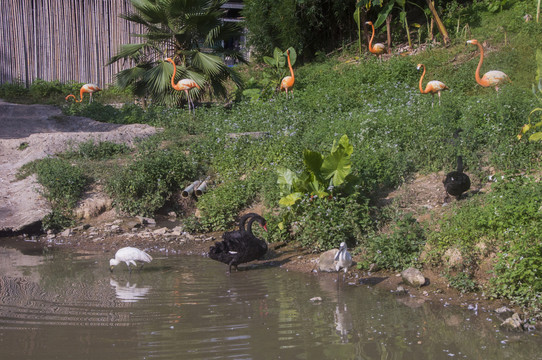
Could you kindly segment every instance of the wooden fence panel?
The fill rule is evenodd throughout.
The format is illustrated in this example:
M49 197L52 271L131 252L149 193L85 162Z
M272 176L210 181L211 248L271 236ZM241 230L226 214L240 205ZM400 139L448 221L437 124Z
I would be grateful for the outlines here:
M106 65L109 59L117 53L122 44L137 43L138 39L130 34L144 31L140 26L119 18L120 14L132 11L130 0L0 0L0 75L0 84L18 81L28 86L37 78L49 81L96 83L102 87L115 82L115 74L131 65L120 61L111 65Z

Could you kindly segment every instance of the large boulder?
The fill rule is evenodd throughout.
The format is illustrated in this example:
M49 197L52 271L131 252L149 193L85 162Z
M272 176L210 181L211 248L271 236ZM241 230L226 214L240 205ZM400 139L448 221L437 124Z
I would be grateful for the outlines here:
M325 252L321 254L319 259L318 266L319 271L326 272L334 272L336 271L334 258L338 251L338 249L333 249Z
M404 282L412 286L416 287L420 287L424 285L426 281L426 280L421 271L412 267L401 272L401 276Z

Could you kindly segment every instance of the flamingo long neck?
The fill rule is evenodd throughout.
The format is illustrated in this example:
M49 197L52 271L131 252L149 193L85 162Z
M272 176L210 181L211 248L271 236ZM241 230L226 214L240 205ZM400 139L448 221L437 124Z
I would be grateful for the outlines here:
M484 51L482 45L479 43L477 43L478 48L479 46L480 54L480 59L477 68L476 67L475 78L477 83L483 86L487 86L482 81L480 77L480 71L483 61L484 55Z
M171 80L171 84L174 89L179 90L177 87L177 86L174 81L176 73L176 66L173 60L169 59L167 61L171 62L173 66L173 72Z
M421 65L423 66L423 72L419 81L419 88L421 93L424 94L429 92L429 90L425 91L423 89L422 83L424 76L426 72L426 68L425 65Z
M369 41L369 51L373 51L372 43L374 38L375 33L375 29L373 24L371 24L372 30L372 35Z
M288 65L293 82L295 79L293 69L291 65L290 56L288 52L287 57Z

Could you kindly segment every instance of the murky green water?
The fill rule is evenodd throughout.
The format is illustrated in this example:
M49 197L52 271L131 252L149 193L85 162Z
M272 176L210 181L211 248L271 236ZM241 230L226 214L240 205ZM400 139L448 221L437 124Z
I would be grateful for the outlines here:
M124 265L118 266L111 275L108 268L108 257L94 254L77 254L58 251L49 252L0 246L0 355L5 359L253 359L542 359L542 341L537 333L517 334L498 330L499 321L492 313L447 307L440 304L419 304L416 299L397 296L363 286L351 286L337 281L335 276L293 273L277 268L259 268L227 275L225 266L206 258L154 254L155 260L141 271L129 274ZM323 298L322 302L310 302L316 296Z

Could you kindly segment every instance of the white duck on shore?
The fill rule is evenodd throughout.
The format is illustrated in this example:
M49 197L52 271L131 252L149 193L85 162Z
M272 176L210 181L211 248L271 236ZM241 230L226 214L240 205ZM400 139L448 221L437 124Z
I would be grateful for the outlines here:
M335 256L334 261L336 261L335 267L337 272L341 269L343 269L345 273L348 271L349 267L351 267L352 263L352 258L350 253L348 252L346 242L341 242L339 250Z

